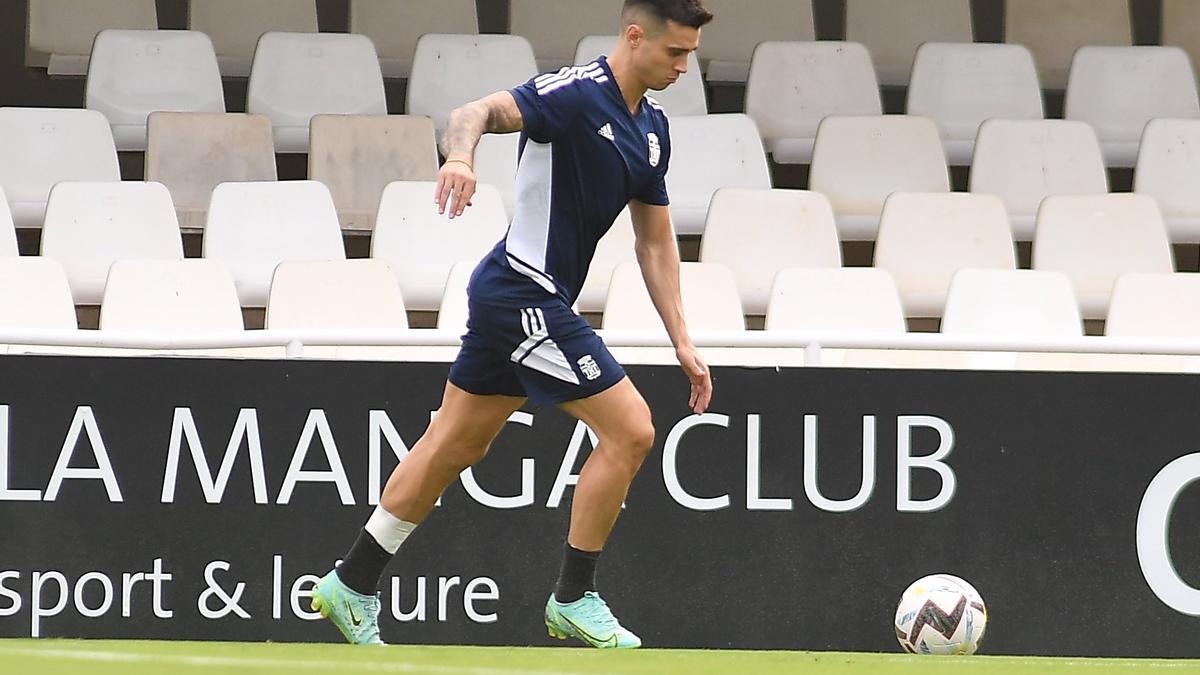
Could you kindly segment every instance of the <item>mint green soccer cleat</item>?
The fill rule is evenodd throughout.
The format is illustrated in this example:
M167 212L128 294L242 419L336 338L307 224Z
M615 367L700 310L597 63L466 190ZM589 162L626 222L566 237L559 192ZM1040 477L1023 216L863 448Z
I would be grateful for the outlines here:
M361 644L382 645L378 625L378 617L380 610L380 602L378 596L360 594L344 584L333 570L320 579L312 589L311 608L332 621L350 643Z
M579 600L569 603L560 603L551 595L545 607L545 622L550 636L560 639L574 637L594 647L601 648L636 648L641 646L641 641L638 636L621 626L603 599L595 591L587 591Z

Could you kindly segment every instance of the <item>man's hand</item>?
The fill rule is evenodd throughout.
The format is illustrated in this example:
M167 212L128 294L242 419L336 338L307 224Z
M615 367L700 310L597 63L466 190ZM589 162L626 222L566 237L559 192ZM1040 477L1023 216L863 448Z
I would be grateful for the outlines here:
M690 381L691 387L688 405L695 414L701 414L707 409L712 397L713 388L712 379L708 368L694 347L689 346L676 348L676 354L680 364Z
M443 165L439 171L437 185L435 191L435 202L438 207L439 215L447 213L447 208L449 204L449 212L448 217L452 219L462 214L466 207L471 205L471 199L476 189L477 181L471 164L465 159L450 157Z

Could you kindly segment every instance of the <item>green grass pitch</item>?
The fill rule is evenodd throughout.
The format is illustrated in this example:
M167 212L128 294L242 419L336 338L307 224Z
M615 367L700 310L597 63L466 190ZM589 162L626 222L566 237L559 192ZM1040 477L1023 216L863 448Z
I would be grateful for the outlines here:
M641 650L611 653L583 648L520 648L425 646L354 647L346 645L309 644L0 639L0 672L17 674L70 675L191 675L225 673L236 675L296 675L402 673L441 675L550 675L633 674L744 675L805 674L855 675L866 673L989 675L1142 673L1200 673L1200 661L1172 660L994 657L928 657L893 654L836 653L761 651Z

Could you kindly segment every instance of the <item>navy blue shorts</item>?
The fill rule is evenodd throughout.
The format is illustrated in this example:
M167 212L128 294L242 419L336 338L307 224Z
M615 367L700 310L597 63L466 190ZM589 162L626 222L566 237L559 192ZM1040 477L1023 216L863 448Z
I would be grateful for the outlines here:
M467 332L463 337L462 347L450 370L449 381L472 394L526 396L535 407L585 398L604 391L625 377L625 372L587 322L561 301L525 308L494 306L470 299Z

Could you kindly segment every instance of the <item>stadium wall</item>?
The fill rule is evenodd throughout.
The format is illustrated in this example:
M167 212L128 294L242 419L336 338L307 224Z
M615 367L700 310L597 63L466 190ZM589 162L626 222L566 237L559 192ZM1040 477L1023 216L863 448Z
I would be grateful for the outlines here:
M895 651L891 619L900 591L915 578L934 572L958 573L981 590L991 614L983 651L996 654L1197 657L1200 602L1199 477L1199 378L1179 375L717 368L715 405L702 417L686 410L686 381L676 367L636 366L628 370L656 414L657 444L631 492L602 566L599 585L625 622L656 647ZM419 437L440 399L446 364L9 356L0 367L0 636L335 641L337 631L308 612L306 590L351 543L398 457ZM555 577L576 473L593 445L587 429L554 409L516 413L486 460L454 484L384 577L382 630L385 641L414 643L549 644L539 614Z

